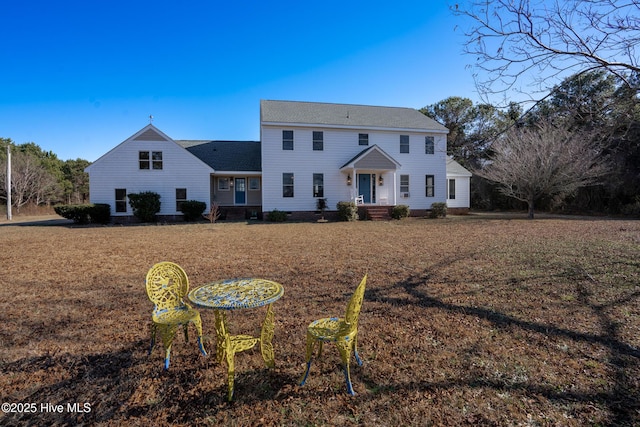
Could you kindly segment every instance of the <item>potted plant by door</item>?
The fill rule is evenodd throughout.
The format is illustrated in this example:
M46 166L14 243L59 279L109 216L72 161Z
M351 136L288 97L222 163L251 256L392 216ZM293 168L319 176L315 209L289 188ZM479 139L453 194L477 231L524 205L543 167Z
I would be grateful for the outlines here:
M319 210L321 214L321 218L316 222L327 222L327 221L324 217L324 211L326 210L327 206L327 199L325 198L318 198L316 201L316 206L317 210Z

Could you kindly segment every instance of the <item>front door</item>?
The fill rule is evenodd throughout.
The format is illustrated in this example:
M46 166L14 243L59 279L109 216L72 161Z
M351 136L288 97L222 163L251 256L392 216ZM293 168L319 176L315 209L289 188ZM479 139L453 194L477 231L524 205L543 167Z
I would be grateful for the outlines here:
M235 192L235 205L246 205L246 182L245 178L235 178L235 186L234 184Z
M371 174L358 174L358 187L359 195L363 195L363 201L368 204L371 203Z

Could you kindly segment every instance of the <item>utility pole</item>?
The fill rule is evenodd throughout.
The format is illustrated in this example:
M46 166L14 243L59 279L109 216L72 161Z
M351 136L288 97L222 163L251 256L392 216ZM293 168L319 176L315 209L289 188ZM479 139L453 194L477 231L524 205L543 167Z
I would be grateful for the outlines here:
M6 175L7 179L6 178L7 204L7 220L12 220L12 214L11 207L12 209L11 190L11 147L9 143L7 146L7 171Z

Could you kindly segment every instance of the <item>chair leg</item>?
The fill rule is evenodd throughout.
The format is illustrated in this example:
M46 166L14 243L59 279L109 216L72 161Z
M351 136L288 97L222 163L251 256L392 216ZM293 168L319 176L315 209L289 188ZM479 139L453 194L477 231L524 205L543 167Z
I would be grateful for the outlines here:
M197 339L198 346L200 351L203 356L208 356L207 352L206 351L202 342L202 337L198 336Z
M165 349L165 354L164 369L167 370L169 369L170 359L170 353L173 340L177 329L177 325L159 325L159 330Z
M148 353L149 356L151 354L154 347L155 346L157 329L158 325L154 322L152 322L151 331L151 340L150 347Z
M352 385L350 375L350 364L351 348L351 344L347 342L336 342L342 360L343 370L344 372L347 389L348 394L355 395Z
M307 378L309 374L312 361L313 349L315 343L315 339L309 334L307 334L306 353L306 363L307 365L305 373L302 378L300 382L300 386L303 386L306 382Z
M203 345L202 340L203 335L202 328L202 323L200 315L198 314L192 321L196 329L197 335L197 341L199 348L201 352L204 356L207 356L207 353Z
M363 363L359 356L357 349L357 334L355 338L354 336L354 345L353 343L354 355L356 360L359 366L362 366L363 364Z
M164 365L164 369L167 370L169 369L170 361L170 357L171 345L167 347L166 346Z

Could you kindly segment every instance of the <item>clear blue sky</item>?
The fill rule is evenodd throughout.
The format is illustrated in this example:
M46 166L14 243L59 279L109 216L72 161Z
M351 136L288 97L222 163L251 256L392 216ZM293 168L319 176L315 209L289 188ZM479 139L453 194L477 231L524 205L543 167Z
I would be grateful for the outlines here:
M149 123L149 114L154 116L154 124L173 139L210 139L259 140L259 99L347 103L420 108L452 96L462 96L477 100L471 69L465 67L475 59L462 54L464 23L450 13L447 1L410 0L406 1L222 1L72 0L5 1L0 8L0 86L0 137L12 139L16 143L34 142L47 151L52 151L63 160L80 158L93 161Z

